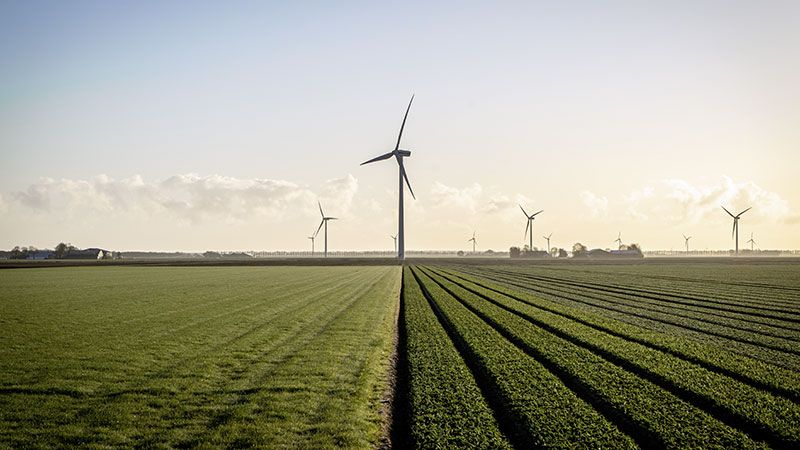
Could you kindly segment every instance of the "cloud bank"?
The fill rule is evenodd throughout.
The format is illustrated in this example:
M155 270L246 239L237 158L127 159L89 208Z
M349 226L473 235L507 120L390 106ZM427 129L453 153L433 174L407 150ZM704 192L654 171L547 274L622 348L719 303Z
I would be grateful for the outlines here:
M109 214L168 215L174 218L196 222L212 220L234 222L252 218L277 219L290 215L315 213L317 199L335 205L339 214L347 214L358 189L358 181L351 175L326 181L318 191L284 180L260 179L243 179L218 175L179 174L160 181L147 182L138 176L117 180L102 175L89 180L44 178L23 190L4 195L0 207L17 212L26 211L41 214L56 214L65 218L89 214Z

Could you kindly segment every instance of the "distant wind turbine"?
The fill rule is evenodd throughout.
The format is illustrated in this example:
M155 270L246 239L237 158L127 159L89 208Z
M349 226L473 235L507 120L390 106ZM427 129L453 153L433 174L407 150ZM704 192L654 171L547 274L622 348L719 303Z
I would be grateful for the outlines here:
M686 252L689 253L689 241L692 237L693 236L688 236L688 237L684 234L683 236L685 240Z
M314 250L315 252L314 245L314 241L316 236L314 235L315 236L311 236L307 238L311 240L312 247L311 254L313 257L314 255Z
M328 247L327 238L328 234L327 231L327 224L329 220L337 220L337 217L325 217L324 213L320 203L318 201L318 204L322 219L320 224L314 235L316 237L320 230L324 224L325 229L324 232L324 256L327 257L327 251Z
M475 253L476 249L476 234L474 231L471 239L468 239L467 243L471 241L473 244L473 253Z
M552 233L551 233L547 236L543 236L543 237L547 242L547 251L550 252L550 239L552 235Z
M723 206L722 207L733 219L732 237L735 237L735 254L738 255L738 222L742 214L743 214L753 207L749 207L738 214L734 215Z
M613 242L617 242L618 244L618 249L622 247L621 232L618 233L618 238Z
M750 239L746 242L751 244L751 252L755 251L754 250L754 245L757 245L753 238L753 234L751 231L751 234Z
M541 210L531 215L528 214L520 204L519 206L525 216L527 220L525 235L529 235L529 251L533 251L532 238L533 231L532 230L532 225L536 215L540 214L544 210Z
M397 244L397 254L399 259L404 259L404 203L403 198L404 188L403 184L404 180L413 198L415 197L403 165L403 157L411 157L411 151L405 150L399 148L403 131L414 96L412 95L403 120L397 140L395 150L369 160L361 164L362 165L395 157L399 167L399 200Z
M389 236L393 239L394 243L394 249L396 254L397 250L397 235L393 235L395 236Z

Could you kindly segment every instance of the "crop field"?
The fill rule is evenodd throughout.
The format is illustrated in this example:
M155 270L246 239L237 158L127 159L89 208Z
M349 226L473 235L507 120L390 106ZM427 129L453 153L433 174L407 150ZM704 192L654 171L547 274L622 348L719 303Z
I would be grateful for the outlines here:
M407 355L409 412L405 419L408 444L423 447L471 446L474 442L486 442L481 446L527 448L533 446L615 448L800 448L800 272L797 265L617 265L431 265L405 267L402 313Z
M420 260L404 266L358 266L336 261L334 266L143 266L133 265L0 269L0 447L135 446L175 447L356 448L468 448L800 448L800 263L774 261L524 264L496 260L485 262L465 260Z
M381 434L380 406L386 379L401 282L399 267L83 267L79 268L13 269L0 271L0 447L113 447L128 446L193 447L197 445L328 448L341 446L367 448L376 444Z

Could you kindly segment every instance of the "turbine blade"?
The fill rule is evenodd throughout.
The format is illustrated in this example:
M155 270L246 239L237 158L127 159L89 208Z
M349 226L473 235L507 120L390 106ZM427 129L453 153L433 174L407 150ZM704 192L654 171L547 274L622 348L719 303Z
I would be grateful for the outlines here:
M736 225L737 223L735 219L733 223L732 233L732 237L733 239L736 229Z
M735 216L723 206L721 206L723 210L725 210L730 216L735 218Z
M741 216L743 214L753 208L751 207L749 207L738 214L737 217Z
M527 237L529 228L531 224L531 221L529 217L528 220L526 222L526 228L524 236L524 238Z
M534 217L539 214L543 212L543 210L541 210L537 212L532 215L531 217Z
M407 108L401 127L398 137L395 150L398 150L406 121L412 103L414 98L414 97L413 93L412 96Z
M400 167L401 172L404 179L413 198L415 199L415 195L408 179L404 166L402 162L402 158L398 159Z
M334 217L326 217L325 220L338 220L338 218Z
M527 218L529 218L529 215L527 213L521 205L519 205L520 208L526 217Z
M324 213L321 207L321 204L318 200L318 204L321 215L323 218L324 220Z
M378 161L387 159L391 158L394 154L394 152L390 152L383 155L374 158L364 162L359 165L363 165Z
M314 238L315 237L317 236L325 221L324 219L323 219L320 224L318 228L314 234Z

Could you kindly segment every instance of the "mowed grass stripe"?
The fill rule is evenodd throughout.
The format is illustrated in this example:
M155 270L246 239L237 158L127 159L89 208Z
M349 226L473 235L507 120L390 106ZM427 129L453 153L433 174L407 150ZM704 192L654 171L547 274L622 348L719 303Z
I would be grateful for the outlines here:
M757 440L763 440L774 446L800 446L800 406L787 399L780 398L670 355L636 343L630 342L557 315L533 307L518 301L475 286L466 286L437 271L433 271L437 280L460 297L473 294L542 328L560 337L595 353L607 360L669 391L682 399L703 409L728 425L741 429Z
M280 356L272 354L268 365L259 364L233 380L231 384L239 393L230 406L212 418L208 432L189 445L205 443L217 446L238 446L242 441L270 448L295 446L300 435L305 446L312 448L351 447L364 448L376 440L377 421L366 414L366 408L342 415L352 409L351 404L368 404L378 378L366 376L374 373L384 352L368 352L364 358L365 349L386 347L393 324L394 302L386 302L385 297L399 298L400 272L396 269L350 286L352 290L335 297L327 296L337 307L298 327L299 333L281 345ZM366 331L378 328L381 332L374 335Z
M471 270L467 272L495 281L503 283L537 293L543 296L602 310L608 311L610 316L629 323L654 329L662 329L666 332L676 332L702 340L706 340L733 349L745 355L777 364L792 369L800 367L800 351L789 343L769 344L750 336L744 336L740 333L727 331L721 328L715 331L705 327L688 324L683 320L673 319L662 317L655 317L651 314L640 313L636 308L612 305L606 298L598 295L585 293L577 294L569 289L548 287L511 277L483 274L477 271Z
M594 406L593 398L581 395L569 387L575 387L572 379L559 376L512 344L485 322L473 314L458 301L445 292L425 274L413 269L424 294L440 321L475 372L479 383L485 385L484 392L489 391L490 402L499 402L498 411L504 418L500 420L509 424L504 429L511 429L511 439L519 448L538 447L572 447L578 442L588 448L635 448L642 436L636 433L629 436L619 430L631 431L626 423L615 424L607 420Z
M539 360L548 361L552 368L573 380L582 390L586 390L602 408L618 421L636 429L636 433L647 448L702 448L709 447L732 448L758 448L763 446L749 438L743 433L720 422L701 410L675 396L671 393L605 360L598 355L544 330L517 316L462 289L459 293L450 290L439 280L432 277L431 281L454 298L470 311L531 356Z
M0 385L8 390L0 395L0 445L53 447L68 446L188 445L207 430L243 422L225 442L238 446L255 445L265 441L256 424L253 433L249 405L270 388L271 375L285 362L299 371L314 368L312 364L295 364L292 355L301 353L311 362L314 351L305 352L303 345L319 345L334 333L343 352L339 360L324 352L316 368L336 385L351 379L349 393L329 386L303 401L309 424L305 427L279 411L281 402L273 402L278 420L270 423L293 443L316 443L354 442L356 447L370 447L380 429L377 415L380 392L374 384L384 381L374 361L385 365L378 352L390 333L382 324L385 310L397 302L396 292L400 274L398 267L277 268L182 268L148 272L139 289L140 267L77 269L65 277L51 269L0 272L0 306L13 313L1 316L0 341L10 344L0 349ZM27 301L7 286L30 286L31 273L38 283L35 297L49 301ZM141 320L142 332L123 327L115 334L105 324L153 316L153 321ZM160 312L186 309L165 320ZM72 300L58 302L60 292L68 292ZM191 307L197 296L205 308Z
M395 444L417 448L510 448L510 444L504 436L472 373L434 314L410 270L407 266L404 270L403 314L407 351L408 417L394 419L408 420L408 436L400 436L404 441Z
M724 350L723 348L701 344L676 336L656 332L610 318L590 313L582 309L568 306L541 298L524 291L511 289L496 283L492 283L481 277L477 278L458 271L439 269L443 272L465 283L500 294L541 310L569 319L611 335L661 351L760 389L765 390L775 395L782 396L795 402L800 402L800 377L796 372L772 365Z

